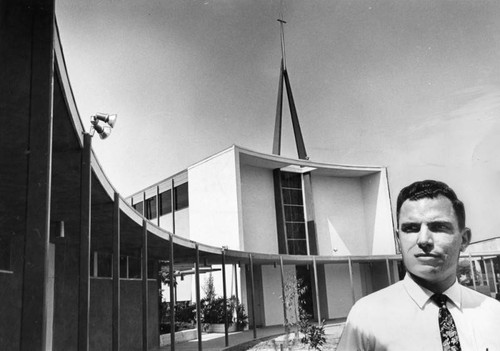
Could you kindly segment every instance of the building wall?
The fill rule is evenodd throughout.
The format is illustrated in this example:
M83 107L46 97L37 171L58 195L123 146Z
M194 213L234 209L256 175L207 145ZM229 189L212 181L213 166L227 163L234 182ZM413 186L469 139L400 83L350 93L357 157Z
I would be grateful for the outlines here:
M315 211L315 215L318 239L318 249L319 255L363 255L368 254L369 248L366 242L366 230L364 204L364 199L359 178L346 178L315 176L313 174L312 181L313 195Z
M281 275L281 271L278 264L277 267L271 266L263 266L262 269L264 300L265 322L266 326L275 325L282 325L284 321L283 314L283 303L281 298L282 294ZM294 266L284 266L284 272L294 272Z
M181 210L175 211L175 234L185 238L190 238L189 207ZM167 215L160 216L160 227L164 229L169 232L173 233L172 213L165 214ZM153 219L152 222L156 224L156 219Z
M171 233L173 233L173 226L172 217L172 213L170 213L160 216L160 227L167 231ZM189 238L189 233L185 236L179 233L179 234L175 233L178 235L188 238ZM177 216L176 219L178 219Z
M343 318L347 316L353 304L352 293L350 281L348 263L337 263L335 264L329 264L325 265L326 284L328 303L328 319ZM353 280L356 300L361 296L362 292L361 273L358 265L353 264Z
M373 291L372 278L370 267L370 263L357 263L358 268L360 273L361 287L361 296L365 296L372 292Z
M69 245L65 243L56 244L55 273L55 294L54 327L53 350L77 350L78 336L78 315L79 261L79 245ZM65 229L71 234L71 227Z
M496 237L497 238L493 238L473 243L472 243L468 246L465 252L465 254L472 253L483 253L493 251L500 251L500 238Z
M371 271L372 285L372 289L369 293L377 291L388 286L389 284L389 279L387 275L387 266L385 262L373 262L370 266ZM394 279L391 280L394 282Z
M395 246L391 207L387 179L385 169L381 172L377 173L361 178L361 185L363 197L365 200L364 207L365 213L366 239L369 251L368 254L376 255L383 254L395 254Z
M0 272L0 316L5 316L0 318L0 350L16 350L20 349L21 310L22 310L22 282L23 256L23 238L19 235L13 237L12 246L11 265L12 273Z
M90 337L90 350L111 350L112 342L112 279L94 278L91 281L91 295L89 333ZM121 280L120 341L120 350L129 351L136 351L142 350L142 301L142 280ZM148 347L159 347L158 312L158 295L157 283L153 280L148 280Z
M241 192L242 212L244 241L242 249L247 251L265 253L278 253L278 248L276 215L274 193L274 186L272 170L245 165L241 165L240 171L241 177Z
M201 162L188 169L189 189L189 219L190 239L214 246L221 246L226 245L233 249L241 249L239 222L237 173L234 149L230 149L220 154Z

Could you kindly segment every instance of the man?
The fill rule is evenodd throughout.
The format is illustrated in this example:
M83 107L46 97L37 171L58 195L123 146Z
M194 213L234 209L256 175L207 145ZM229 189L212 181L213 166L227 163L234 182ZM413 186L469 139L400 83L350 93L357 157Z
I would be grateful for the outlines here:
M458 284L456 274L460 251L466 250L471 238L470 229L465 226L465 212L463 203L458 199L454 191L442 182L427 180L414 183L402 189L397 200L397 238L407 273L403 280L359 300L351 309L337 350L382 350L386 351L417 350L472 350L489 351L500 350L500 302L463 286Z

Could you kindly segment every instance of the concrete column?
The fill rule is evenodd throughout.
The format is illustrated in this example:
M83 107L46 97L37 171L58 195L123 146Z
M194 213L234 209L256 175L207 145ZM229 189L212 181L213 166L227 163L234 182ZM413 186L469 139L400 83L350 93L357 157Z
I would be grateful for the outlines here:
M283 259L281 255L280 256L280 265L281 281L282 297L283 309L284 319L285 333L289 333L287 314L287 310L285 298L285 283L284 274Z
M142 347L143 351L148 351L148 241L147 237L148 233L147 228L147 221L143 218L143 228L142 251L142 314Z
M171 233L169 236L169 266L170 282L169 286L170 300L170 323L171 327L170 331L171 337L171 351L175 351L175 304L176 300L175 293L174 289L176 280L174 276L174 249L173 236Z
M390 271L390 266L389 259L387 258L385 259L386 263L387 274L388 280L388 284L391 285L392 283L392 281Z
M253 338L256 339L257 337L256 327L255 296L255 290L254 273L253 262L253 258L252 254L249 254L250 277L251 279L251 294L252 314L252 320Z
M317 310L318 321L318 325L321 325L322 321L321 316L320 297L319 293L318 278L317 267L315 257L313 257L313 270L314 278L315 290Z
M201 318L200 285L200 278L199 273L200 275L199 269L200 263L199 248L197 243L196 245L195 268L195 274L196 296L196 311L197 323L198 345L198 351L202 351L202 333Z
M118 193L114 193L113 226L113 270L112 268L113 276L113 290L112 313L112 347L113 351L120 351L120 254L121 256L120 249L120 210L119 206L120 202L120 197Z
M224 313L225 335L225 347L229 346L228 335L228 323L227 306L226 277L225 256L225 251L226 250L222 249L221 254L222 275L223 287L223 295L225 310L224 308Z
M84 134L84 148L82 153L81 176L81 215L80 238L79 297L78 334L78 351L87 351L89 348L89 321L90 299L90 280L89 276L90 264L91 223L91 145L92 137L88 134Z
M348 257L348 264L350 280L350 284L352 301L353 305L356 301L355 298L355 294L353 277L353 273L351 257Z

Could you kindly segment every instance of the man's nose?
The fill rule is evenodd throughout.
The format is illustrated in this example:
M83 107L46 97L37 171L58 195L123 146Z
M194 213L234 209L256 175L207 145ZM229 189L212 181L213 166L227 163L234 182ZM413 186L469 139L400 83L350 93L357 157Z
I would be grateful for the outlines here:
M430 231L426 225L422 225L419 232L417 240L417 244L423 251L427 252L431 250L433 246L433 240L431 231Z

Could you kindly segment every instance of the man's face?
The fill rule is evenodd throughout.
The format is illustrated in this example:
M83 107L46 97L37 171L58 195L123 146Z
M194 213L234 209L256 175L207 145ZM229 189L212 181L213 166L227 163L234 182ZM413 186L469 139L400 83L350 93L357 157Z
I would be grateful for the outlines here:
M448 198L441 195L433 199L425 198L416 201L406 200L401 207L399 217L398 240L402 253L405 266L408 271L419 284L435 292L442 292L452 285L455 280L459 254L468 244L470 240L470 232L469 228L459 229L456 215L451 202Z

